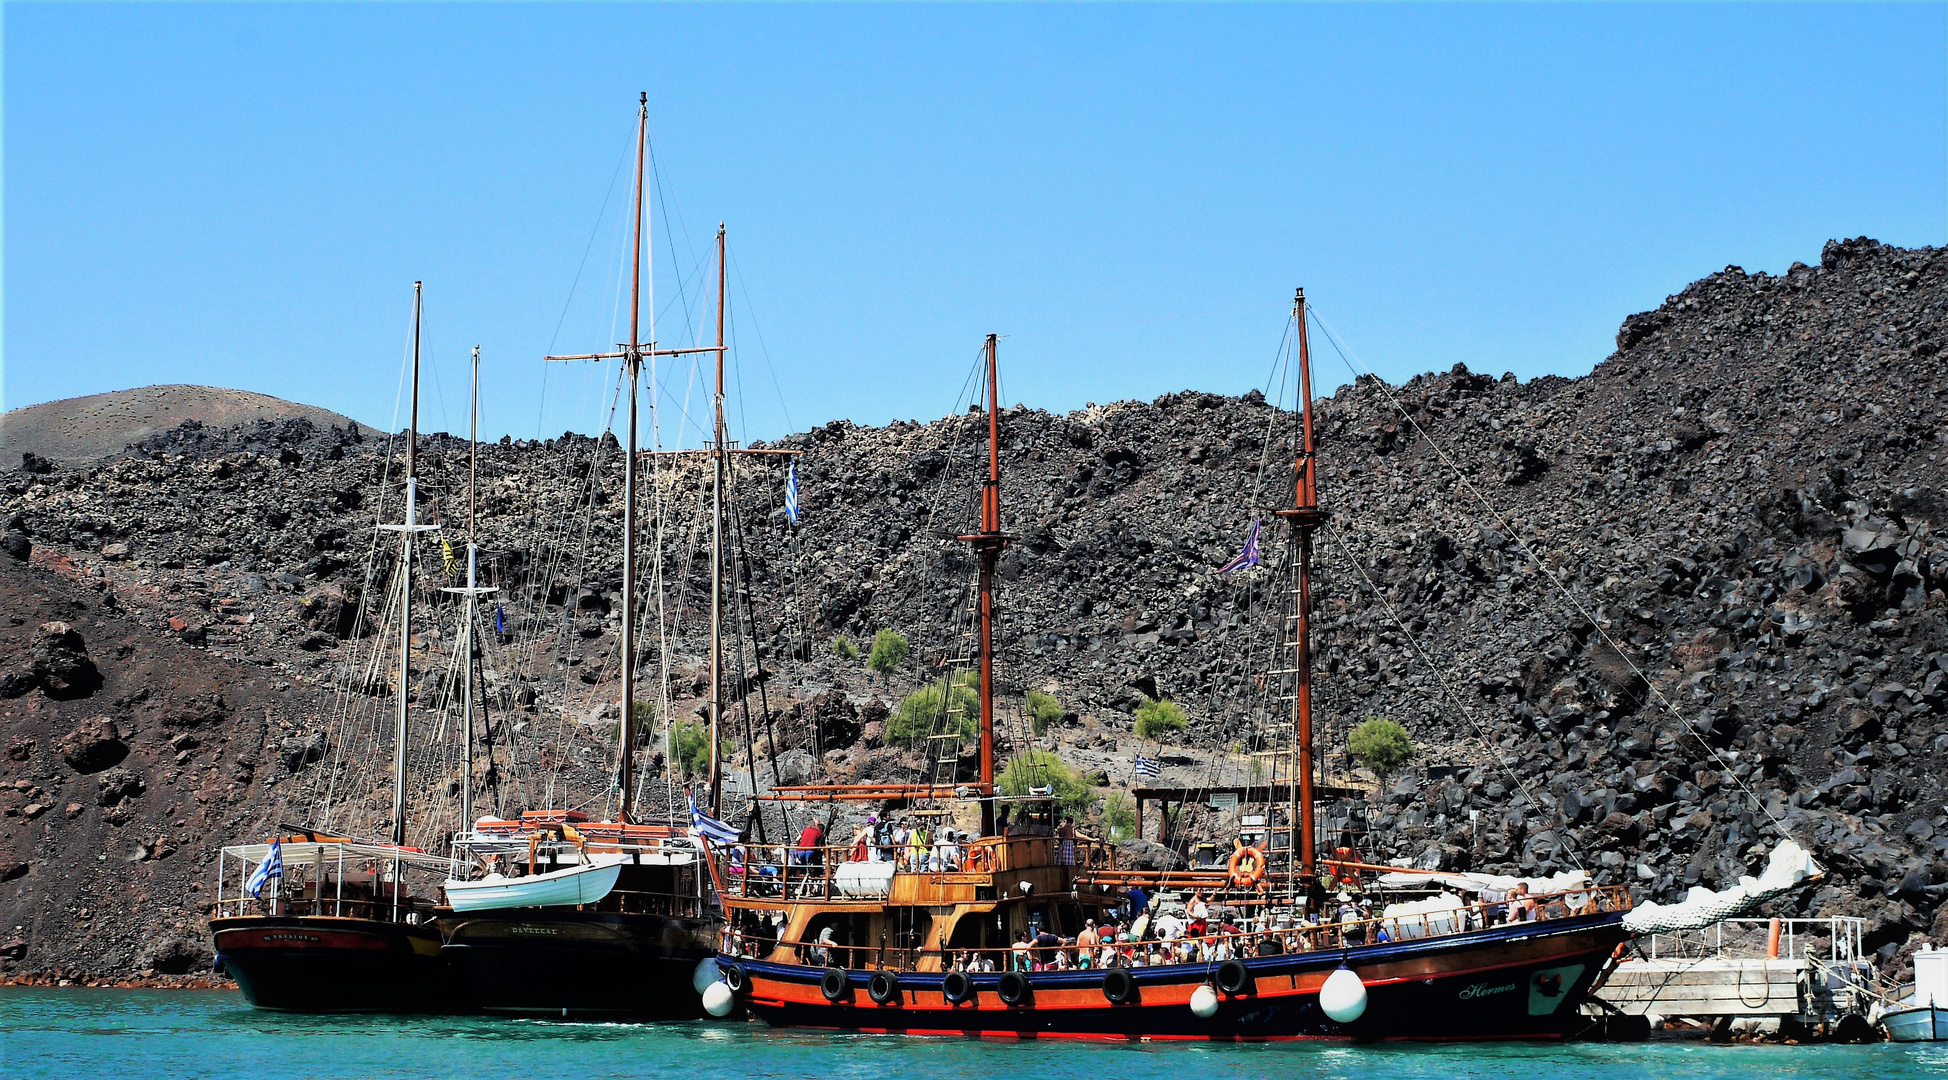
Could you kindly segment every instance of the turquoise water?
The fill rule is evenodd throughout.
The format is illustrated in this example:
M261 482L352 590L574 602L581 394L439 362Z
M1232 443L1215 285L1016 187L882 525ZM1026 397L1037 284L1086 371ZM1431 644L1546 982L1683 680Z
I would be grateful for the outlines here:
M1021 1044L775 1031L756 1024L684 1024L659 1027L454 1018L300 1017L254 1012L233 992L0 989L0 1077L81 1080L161 1077L316 1078L437 1078L654 1077L843 1080L851 1077L994 1080L1200 1080L1207 1077L1246 1080L1415 1080L1419 1078L1492 1077L1501 1080L1632 1080L1830 1077L1865 1080L1948 1077L1948 1044L1845 1047L1715 1046L1697 1043L1447 1046Z

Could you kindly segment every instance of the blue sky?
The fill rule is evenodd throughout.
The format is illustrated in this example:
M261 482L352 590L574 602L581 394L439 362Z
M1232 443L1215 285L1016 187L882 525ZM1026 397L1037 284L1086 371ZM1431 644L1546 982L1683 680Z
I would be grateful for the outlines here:
M637 91L648 90L660 188L653 194L659 339L687 343L715 223L729 222L740 433L758 439L843 417L874 424L949 412L984 333L1000 332L1005 396L1055 410L1191 387L1236 394L1264 381L1295 284L1371 367L1393 380L1460 362L1491 372L1582 374L1608 354L1620 319L1728 263L1778 272L1840 235L1940 246L1948 230L1948 4L1073 6L5 4L5 19L5 407L166 381L229 385L314 403L384 426L392 420L414 279L426 280L427 428L464 430L465 353L483 346L485 430L523 437L593 429L610 369L543 370L542 353L609 347L628 258L620 239ZM665 441L675 442L687 369L674 372Z

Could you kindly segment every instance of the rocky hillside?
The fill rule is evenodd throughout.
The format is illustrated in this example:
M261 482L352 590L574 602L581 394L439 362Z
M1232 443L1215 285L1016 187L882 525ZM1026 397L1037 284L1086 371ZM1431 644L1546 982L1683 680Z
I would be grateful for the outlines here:
M1413 771L1332 814L1376 859L1540 872L1578 865L1658 898L1733 880L1787 832L1815 849L1833 872L1796 910L1866 915L1889 958L1924 935L1948 941L1948 628L1943 341L1948 334L1948 254L1854 240L1778 277L1726 268L1623 323L1615 352L1585 378L1518 381L1455 369L1392 387L1364 378L1317 405L1323 463L1316 648L1324 745L1338 774L1349 725L1376 714L1404 722L1420 747ZM105 882L211 861L215 845L310 810L330 777L354 827L376 832L387 813L377 783L323 755L384 760L369 725L347 724L331 688L359 684L384 607L384 548L368 581L373 520L396 515L400 479L384 438L295 420L226 431L176 429L86 470L39 464L4 478L5 582L23 597L5 653L0 739L32 742L0 775L19 789L0 846L8 970L126 971L152 958L76 922L76 910L131 927L195 916L188 887L118 908L83 899L73 865L93 858ZM1167 761L1163 784L1245 780L1280 707L1257 675L1274 668L1279 532L1268 522L1264 568L1219 576L1253 519L1289 495L1291 413L1263 400L1187 392L1057 416L1017 406L1003 416L1004 518L1019 538L1002 563L1004 732L1012 749L1033 741L1018 704L1025 689L1050 691L1069 711L1039 741L1109 787L1127 786L1138 747ZM732 724L742 787L803 779L894 780L918 774L918 753L887 741L885 712L965 642L955 628L972 562L950 536L971 518L978 415L870 429L838 421L768 449L798 449L803 525L785 524L778 457L744 458L736 514L754 605L742 629L754 722ZM599 808L608 786L618 631L620 466L613 440L570 437L481 448L480 534L506 634L490 636L487 679L501 809L570 799ZM687 718L702 695L703 479L694 462L661 462L645 505L662 542L672 709ZM425 513L454 531L464 507L465 444L433 435L421 445ZM908 634L914 656L885 678L834 652L836 635L865 644L881 626ZM1183 704L1192 724L1178 746L1139 745L1130 714L1158 695ZM414 657L423 679L444 668L452 611L434 593ZM170 701L200 700L202 678L225 686L223 709L201 725L169 721ZM112 767L59 749L111 725L127 754ZM436 776L418 793L414 821L438 821L452 788ZM642 751L654 798L664 795L660 743ZM652 698L663 660L649 634L645 655ZM436 544L420 571L435 586L444 573ZM100 687L64 659L86 652ZM176 862L154 856L164 822ZM71 617L72 596L109 614ZM162 753L187 732L189 759Z
M0 416L0 461L15 462L28 452L48 461L80 466L122 453L131 444L190 423L214 430L301 418L323 427L355 427L349 419L327 410L246 391L193 385L158 385L42 403L11 410Z

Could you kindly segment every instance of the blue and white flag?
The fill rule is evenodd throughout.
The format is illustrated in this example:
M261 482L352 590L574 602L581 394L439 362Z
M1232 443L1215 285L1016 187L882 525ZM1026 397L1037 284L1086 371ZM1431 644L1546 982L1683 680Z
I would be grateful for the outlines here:
M790 522L794 525L799 523L798 482L796 471L795 459L789 461L784 500L784 508Z
M282 880L283 868L280 841L274 840L265 859L247 881L246 890L254 897L258 897L267 883L273 878Z
M710 843L723 845L734 844L740 839L738 830L729 825L702 812L697 806L693 795L689 800L692 825L690 832L691 838L699 838Z
M1227 573L1240 569L1257 566L1260 560L1259 542L1261 519L1255 516L1241 554L1217 572Z
M1155 778L1160 776L1162 767L1160 761L1151 759L1138 755L1135 761L1135 772L1139 775Z
M506 627L503 608L497 604L495 615L495 630L497 634L506 634Z

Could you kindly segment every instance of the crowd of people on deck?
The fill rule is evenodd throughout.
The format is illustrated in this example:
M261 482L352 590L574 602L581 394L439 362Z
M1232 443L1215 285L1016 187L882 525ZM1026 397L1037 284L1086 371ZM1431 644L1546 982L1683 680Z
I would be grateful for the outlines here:
M874 814L855 826L843 849L828 843L827 825L813 817L802 827L794 843L769 849L785 855L792 866L824 866L831 862L871 862L892 864L897 872L928 873L958 872L970 868L970 855L978 838L975 833L920 816L909 820ZM1056 860L1063 865L1078 865L1080 836L1070 817L1062 817L1056 826L1022 819L1010 825L1004 813L996 831L1004 837L1049 836L1056 842ZM741 861L741 852L733 852L734 861Z

